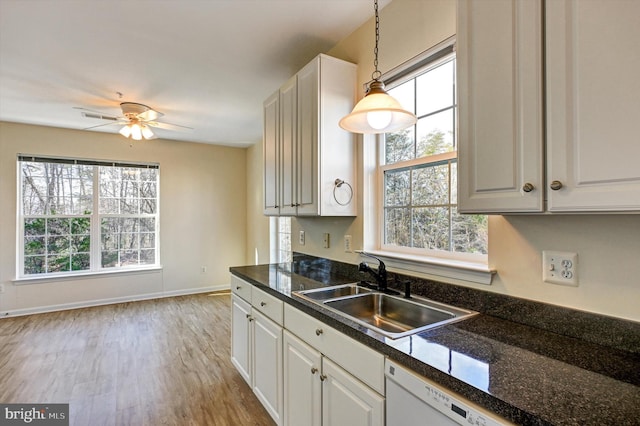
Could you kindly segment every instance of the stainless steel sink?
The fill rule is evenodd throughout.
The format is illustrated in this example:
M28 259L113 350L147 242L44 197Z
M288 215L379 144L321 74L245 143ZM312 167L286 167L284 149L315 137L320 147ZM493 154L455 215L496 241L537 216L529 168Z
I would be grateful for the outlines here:
M306 298L316 301L325 301L333 299L373 292L372 290L365 287L360 286L355 283L351 283L349 284L339 285L315 289L293 292Z
M417 333L425 330L471 317L478 313L418 297L407 299L374 291L354 284L346 285L296 292L298 296L308 299L352 320L387 337L395 339Z

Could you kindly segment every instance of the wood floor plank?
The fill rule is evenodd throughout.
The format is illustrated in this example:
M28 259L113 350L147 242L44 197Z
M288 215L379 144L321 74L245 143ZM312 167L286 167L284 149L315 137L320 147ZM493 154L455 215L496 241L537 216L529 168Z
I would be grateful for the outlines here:
M230 362L230 295L215 293L126 303L21 317L0 319L0 403L70 403L70 425L125 425L263 426L275 424Z

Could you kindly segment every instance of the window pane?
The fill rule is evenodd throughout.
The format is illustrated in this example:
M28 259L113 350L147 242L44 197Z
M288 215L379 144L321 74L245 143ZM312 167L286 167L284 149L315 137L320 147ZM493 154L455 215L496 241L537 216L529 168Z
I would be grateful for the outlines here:
M454 105L455 86L454 75L454 61L449 61L416 78L416 87L417 115L422 116Z
M449 109L434 115L419 119L417 125L417 137L418 143L416 156L421 157L453 151L455 146L454 141L454 119L455 109Z
M388 171L384 173L385 187L384 189L385 193L385 206L405 206L410 204L410 170L402 170L398 171Z
M414 209L412 223L414 236L412 247L425 248L437 250L449 250L449 207L439 207L437 208L418 208Z
M385 210L385 243L388 244L402 246L409 246L411 238L410 208L390 208Z
M484 215L462 215L457 213L455 209L452 215L452 225L453 251L459 252L470 253L487 254L488 236L488 216Z
M388 94L396 99L404 109L415 113L415 88L413 79L409 81L399 85L391 89L387 90Z
M415 132L413 127L412 127L401 132L391 133L385 135L385 164L394 164L401 161L412 160L415 156Z
M443 205L449 204L449 168L447 163L443 164L424 166L413 170L412 189L412 203L414 206Z

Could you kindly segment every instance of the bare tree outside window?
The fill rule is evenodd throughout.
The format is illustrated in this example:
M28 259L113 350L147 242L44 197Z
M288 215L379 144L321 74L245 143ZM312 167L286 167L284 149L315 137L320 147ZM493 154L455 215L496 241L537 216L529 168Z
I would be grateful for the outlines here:
M446 252L487 254L487 217L480 215L460 215L457 211L457 181L455 57L451 56L434 64L426 64L422 71L392 88L388 92L419 117L416 125L404 131L383 135L384 156L381 168L382 178L383 207L382 240L387 250L395 247Z
M158 168L93 164L89 162L64 159L40 159L21 157L18 162L20 171L20 218L22 238L21 257L22 275L26 276L84 271L95 271L107 269L156 264L157 230ZM100 250L93 248L99 243Z

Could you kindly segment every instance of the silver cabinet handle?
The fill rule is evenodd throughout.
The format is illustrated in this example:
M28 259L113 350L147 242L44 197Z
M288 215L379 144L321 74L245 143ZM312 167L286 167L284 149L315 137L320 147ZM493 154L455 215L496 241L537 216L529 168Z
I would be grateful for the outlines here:
M313 374L317 373L318 369L316 367L312 367L311 369L311 373Z
M535 189L534 185L528 182L523 185L522 190L527 193L531 192Z
M556 191L562 188L563 186L562 182L558 181L559 180L555 180L551 182L550 187L552 190Z
M323 374L322 374L319 376L321 381L323 381L327 379L327 376Z
M264 307L265 305L266 307L266 301L265 303L264 301L260 303L260 306Z
M323 330L321 329L316 329L315 333L316 333L317 336L321 336L319 335L323 334Z

